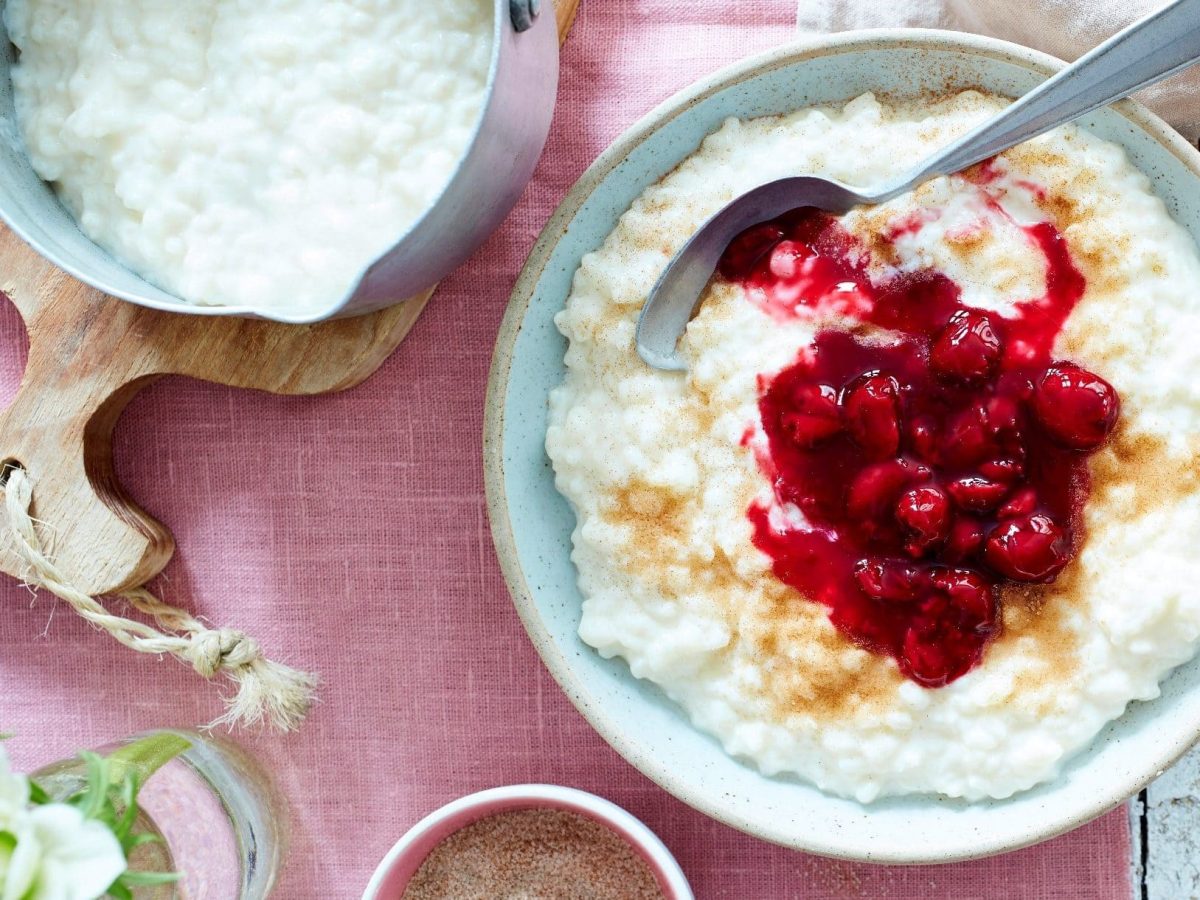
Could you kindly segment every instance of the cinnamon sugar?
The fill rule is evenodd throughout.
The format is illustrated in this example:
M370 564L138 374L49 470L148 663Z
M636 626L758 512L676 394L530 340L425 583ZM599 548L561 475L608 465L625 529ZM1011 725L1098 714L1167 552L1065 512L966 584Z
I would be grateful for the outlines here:
M440 842L423 862L403 893L402 900L665 900L651 868L628 843L610 829L579 814L563 810L531 809L496 814L464 827Z

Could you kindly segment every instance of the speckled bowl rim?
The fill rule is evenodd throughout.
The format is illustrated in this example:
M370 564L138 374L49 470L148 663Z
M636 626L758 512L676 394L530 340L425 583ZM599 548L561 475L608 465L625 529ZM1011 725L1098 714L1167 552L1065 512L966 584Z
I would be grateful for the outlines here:
M516 342L537 284L566 227L605 177L655 131L707 98L762 72L825 56L882 49L920 49L958 52L1011 64L1048 76L1067 64L1060 59L1020 45L973 34L931 29L871 29L832 35L806 37L727 66L670 97L625 131L593 162L565 196L542 231L517 280L499 330L487 386L483 441L484 472L488 514L502 572L521 620L543 662L573 704L604 740L632 765L678 799L718 821L770 842L834 858L890 864L947 863L989 856L1025 847L1071 831L1130 799L1200 741L1200 730L1175 743L1165 744L1157 758L1147 759L1137 774L1113 782L1110 789L1061 817L1056 817L1012 840L981 841L968 852L932 848L917 860L876 847L858 852L846 849L845 835L836 841L797 840L779 831L765 831L726 807L719 789L707 794L693 790L684 779L658 761L638 738L611 720L602 705L593 703L585 682L555 642L540 613L521 566L508 509L503 457L504 405ZM1162 119L1134 101L1125 100L1113 108L1179 160L1200 182L1200 153Z

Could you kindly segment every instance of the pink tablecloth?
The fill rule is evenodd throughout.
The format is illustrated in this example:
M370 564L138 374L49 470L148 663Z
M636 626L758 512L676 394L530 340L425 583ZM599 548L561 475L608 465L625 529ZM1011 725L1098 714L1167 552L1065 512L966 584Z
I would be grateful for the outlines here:
M998 859L938 868L892 869L827 861L764 844L702 817L660 791L612 752L574 711L541 665L514 614L495 561L485 516L480 459L481 406L493 339L514 276L547 214L590 160L625 126L682 85L722 64L789 39L794 24L795 0L586 0L565 52L560 107L550 144L534 183L504 229L458 274L446 282L406 343L367 384L338 396L289 400L176 379L160 382L136 400L118 428L117 467L135 497L172 528L181 548L158 588L218 623L238 624L257 636L273 654L323 673L323 701L297 736L255 736L248 743L271 766L294 809L293 848L278 896L285 898L357 898L375 864L404 829L428 810L465 792L502 783L546 781L578 786L607 796L646 820L677 854L702 898L955 898L1128 898L1128 833L1120 811L1059 840ZM221 710L215 691L173 660L136 656L83 624L62 606L7 583L0 587L0 730L17 733L10 746L18 762L29 767L139 729L208 721ZM12 388L19 365L16 317L0 316L0 377Z

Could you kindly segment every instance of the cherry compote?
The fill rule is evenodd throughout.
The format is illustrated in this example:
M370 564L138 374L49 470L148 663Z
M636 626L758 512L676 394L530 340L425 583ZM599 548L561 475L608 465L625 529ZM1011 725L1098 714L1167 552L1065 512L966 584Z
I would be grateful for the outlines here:
M927 687L944 686L973 668L999 627L1000 586L1007 580L1040 584L1053 581L1078 549L1081 508L1088 490L1086 460L1112 433L1120 409L1117 394L1101 377L1051 355L1054 339L1085 288L1059 233L1048 223L1025 228L1029 242L1045 256L1047 293L1006 316L965 306L955 283L936 271L908 273L879 283L867 275L867 252L832 216L803 208L745 232L731 244L718 270L722 277L743 284L750 298L778 317L836 313L878 326L867 339L844 329L821 330L791 366L761 383L759 408L770 451L766 465L778 501L801 509L805 527L780 526L760 504L749 509L756 545L770 556L778 578L829 608L832 624L863 647L893 656L906 676Z

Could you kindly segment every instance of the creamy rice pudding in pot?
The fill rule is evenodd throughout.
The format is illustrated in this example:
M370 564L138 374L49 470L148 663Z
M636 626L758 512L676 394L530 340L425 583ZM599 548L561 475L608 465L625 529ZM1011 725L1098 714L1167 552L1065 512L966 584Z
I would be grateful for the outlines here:
M559 487L577 513L573 555L584 599L579 635L603 655L624 657L635 676L653 680L732 755L862 801L903 793L1001 799L1051 778L1131 701L1157 697L1160 679L1194 654L1200 635L1200 562L1189 547L1200 530L1200 387L1191 375L1200 365L1200 252L1118 147L1070 125L893 201L837 217L802 209L748 230L730 245L680 346L690 371L664 372L645 367L634 350L634 326L647 293L671 256L708 216L750 187L792 174L815 173L858 185L884 182L1002 108L1003 99L967 92L934 100L884 102L867 94L845 105L727 124L635 202L600 249L585 256L557 325L569 340L565 380L551 395L547 445Z
M11 40L20 53L11 75L18 121L32 166L55 189L86 235L149 281L189 302L305 314L324 309L353 286L364 268L393 245L439 196L467 147L483 107L491 58L495 3L487 0L208 0L8 0L2 13Z

